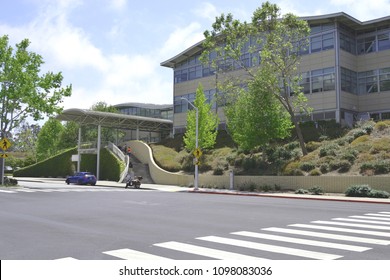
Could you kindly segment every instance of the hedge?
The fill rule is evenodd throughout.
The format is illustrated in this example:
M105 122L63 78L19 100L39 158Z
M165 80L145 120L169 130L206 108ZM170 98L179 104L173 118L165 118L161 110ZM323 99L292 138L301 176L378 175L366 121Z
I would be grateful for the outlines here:
M73 148L68 150L67 150L62 153L40 162L14 171L13 176L16 177L44 177L65 178L66 176L74 174L77 164L71 161L71 156L77 153L77 148ZM119 181L121 172L125 166L108 150L104 148L102 148L100 155L100 179L104 180ZM82 154L81 159L81 171L88 171L96 174L96 154Z

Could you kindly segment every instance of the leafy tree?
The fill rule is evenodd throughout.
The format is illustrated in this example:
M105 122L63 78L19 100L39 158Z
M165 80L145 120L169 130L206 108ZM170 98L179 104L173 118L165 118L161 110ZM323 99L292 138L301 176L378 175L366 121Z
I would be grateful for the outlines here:
M43 126L41 130L38 135L37 146L36 150L38 162L39 161L43 160L55 155L61 151L60 135L64 129L60 121L54 118L50 118Z
M61 149L66 149L76 147L78 143L78 133L79 125L75 122L71 121L67 121L63 127L64 128L59 136L60 140L59 141L59 145Z
M200 83L196 92L195 102L194 100L194 106L198 108L198 147L204 149L208 149L214 147L216 140L217 132L218 134L217 128L219 121L218 116L217 116L211 112L211 104L207 103L203 88ZM190 110L187 115L187 123L186 132L183 139L185 146L187 150L191 151L195 150L196 146L196 110ZM189 103L189 109L191 106Z
M118 133L117 129L113 128L109 128L103 127L101 130L101 141L106 142L113 142L115 143L116 138L119 137L119 138L123 137L124 133L122 131ZM96 103L91 106L90 110L95 111L113 113L119 113L118 109L111 105L109 105L105 102L101 101ZM83 138L87 141L95 141L97 138L98 132L96 128L96 126L88 126L86 130L84 132Z
M2 36L0 39L0 128L2 133L7 135L29 117L35 120L43 119L44 115L53 115L61 112L62 108L59 105L65 97L71 96L71 86L61 87L63 78L61 72L57 73L49 72L45 74L41 74L41 66L44 62L40 55L28 50L30 43L28 39L24 39L18 44L16 44L16 50L9 46L8 41L8 36Z
M237 87L241 87L263 73L258 68L266 68L278 79L262 80L261 86L269 90L268 94L273 95L288 113L296 131L303 154L307 153L302 133L295 115L306 111L310 111L307 105L307 100L301 90L299 83L300 78L297 69L300 59L300 53L308 44L307 38L310 30L307 22L299 19L294 14L287 14L282 17L278 5L265 2L262 6L254 11L252 21L248 23L233 19L233 14L219 16L212 26L213 31L205 31L204 51L201 58L204 63L210 63L210 66L223 74L235 70L241 69L244 74L239 75L235 72L235 78L225 77L229 82ZM257 100L255 104L260 104L262 100Z
M35 124L30 125L27 121L23 121L20 126L14 129L13 140L15 144L13 147L15 151L22 152L26 153L26 157L30 159L34 162L37 162L36 155L36 145L40 129L41 129L39 125Z
M270 79L275 79L275 75L270 74L268 68L262 68L260 73L253 80L248 83L248 89L240 88L238 89L240 92L231 96L233 100L225 107L225 113L227 117L227 125L233 139L239 146L245 150L250 150L256 147L266 145L273 139L278 138L282 139L289 136L292 125L289 115L275 97L275 96L267 93L277 90L264 86L267 85L277 85L277 83L270 83Z

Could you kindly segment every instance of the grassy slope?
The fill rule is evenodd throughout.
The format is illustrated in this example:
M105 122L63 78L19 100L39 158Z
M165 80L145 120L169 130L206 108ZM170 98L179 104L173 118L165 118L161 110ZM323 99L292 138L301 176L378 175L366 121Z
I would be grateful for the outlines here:
M307 143L310 153L302 158L297 146L290 143L274 145L265 158L260 152L244 153L235 148L229 136L225 132L219 135L215 149L209 151L205 151L201 159L200 171L215 174L225 173L232 165L241 175L274 175L278 174L291 175L374 175L390 173L390 120L377 123L368 122L348 131L339 137L332 140L312 141ZM164 169L174 172L192 172L193 168L192 162L193 156L184 150L181 137L176 137L175 139L152 145L152 148L156 162ZM322 131L320 139L326 139L326 131Z

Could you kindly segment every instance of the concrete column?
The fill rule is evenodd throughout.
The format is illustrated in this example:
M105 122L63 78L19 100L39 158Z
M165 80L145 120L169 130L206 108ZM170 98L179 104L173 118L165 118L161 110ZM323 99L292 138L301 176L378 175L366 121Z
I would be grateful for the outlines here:
M78 135L78 157L77 168L77 172L80 172L81 164L81 151L80 153L81 147L81 141L82 129L80 124Z
M100 170L100 154L101 138L101 126L99 123L98 127L98 131L97 148L97 166L96 169L97 167L96 175L98 181L100 179L99 175L100 176L99 172Z

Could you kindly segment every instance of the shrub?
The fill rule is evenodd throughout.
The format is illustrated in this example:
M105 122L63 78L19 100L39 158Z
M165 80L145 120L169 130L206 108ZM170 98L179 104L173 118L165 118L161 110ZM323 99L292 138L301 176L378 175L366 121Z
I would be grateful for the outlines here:
M312 170L309 172L310 177L311 176L318 176L322 175L321 171L319 169L316 168Z
M321 146L321 143L319 142L311 141L307 143L306 146L306 147L309 152L313 151L317 149Z
M4 177L4 185L7 186L15 186L19 183L18 182L16 179L7 177Z
M345 195L349 197L368 197L372 189L368 186L370 185L352 185L345 191Z
M302 189L297 189L295 192L295 194L307 194L310 192L308 190Z
M369 197L376 198L389 198L390 196L390 194L389 193L385 191L375 190L371 190L370 194L369 192Z
M341 148L335 143L331 143L331 144L326 145L320 149L319 155L320 157L329 156L335 156L337 155L337 151Z
M339 172L347 172L351 167L352 166L350 162L346 160L340 160L336 159L332 161L331 161L329 165L331 170L339 170Z
M328 173L330 171L330 167L328 163L323 163L322 165L321 163L320 170L322 173L323 174Z
M308 189L309 192L315 195L320 195L324 194L324 193L323 189L319 186L313 186L313 187Z
M389 127L390 127L390 121L380 121L375 124L375 129L376 129L380 131L382 131Z
M360 172L363 173L368 170L374 170L374 173L377 174L386 174L390 172L390 160L378 160L376 161L366 162L362 164L360 168Z
M311 162L304 162L300 164L299 168L304 171L308 172L314 169L315 168L315 164Z

